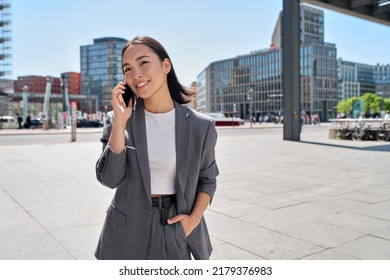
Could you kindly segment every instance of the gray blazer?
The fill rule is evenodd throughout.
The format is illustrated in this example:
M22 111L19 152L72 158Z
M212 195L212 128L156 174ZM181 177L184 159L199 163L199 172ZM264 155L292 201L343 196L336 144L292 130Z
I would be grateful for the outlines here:
M112 129L113 113L108 113L101 140L103 144L103 151L96 165L96 173L98 181L109 188L116 189L112 202L108 209L105 221L95 254L96 259L144 259L147 251L151 221L152 206L151 201L151 187L146 136L145 118L143 100L137 103L136 109L127 123L125 135L125 151L118 155L113 153L107 144ZM210 118L175 102L176 132L176 198L177 214L191 214L197 192L207 192L212 198L216 188L216 178L219 173L215 158L215 148L217 137L214 121ZM209 259L212 248L205 220L202 216L201 222L186 239L189 248L195 259Z

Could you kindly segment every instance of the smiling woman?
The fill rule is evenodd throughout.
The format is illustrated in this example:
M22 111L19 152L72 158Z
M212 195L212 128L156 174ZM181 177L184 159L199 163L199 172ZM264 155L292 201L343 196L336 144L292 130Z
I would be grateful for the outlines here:
M213 197L216 187L216 178L219 172L215 159L215 148L217 136L213 119L181 105L190 102L192 94L179 83L169 56L161 44L150 37L136 37L125 45L122 52L122 66L125 77L125 81L118 84L112 91L112 99L113 111L108 113L101 140L103 144L103 151L96 165L97 178L104 185L110 188L116 188L116 193L108 210L106 219L95 255L99 259L191 259L191 253L194 259L208 259L212 250L210 239L203 214ZM134 101L130 99L127 105L121 95L127 93L135 96Z

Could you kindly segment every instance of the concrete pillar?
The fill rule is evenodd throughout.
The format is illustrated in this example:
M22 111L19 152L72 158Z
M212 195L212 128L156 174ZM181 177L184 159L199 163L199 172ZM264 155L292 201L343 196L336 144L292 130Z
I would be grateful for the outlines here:
M284 124L283 139L285 140L300 141L300 131L299 127L300 117L300 64L299 23L299 10L299 0L283 0L282 36L283 62L283 88L284 92L283 107L283 117Z

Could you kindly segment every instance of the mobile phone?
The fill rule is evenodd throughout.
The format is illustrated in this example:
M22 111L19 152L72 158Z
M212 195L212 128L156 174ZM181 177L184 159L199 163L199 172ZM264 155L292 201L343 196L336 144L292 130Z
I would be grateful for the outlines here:
M127 106L128 108L130 100L132 100L132 104L134 104L135 100L135 95L129 86L126 83L125 88L125 93L123 94L122 95L123 102L126 108Z

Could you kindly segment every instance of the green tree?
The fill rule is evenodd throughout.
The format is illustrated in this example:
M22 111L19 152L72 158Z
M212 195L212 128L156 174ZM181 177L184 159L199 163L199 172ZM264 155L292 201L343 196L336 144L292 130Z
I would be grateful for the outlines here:
M356 97L351 97L353 98L346 99L339 102L337 106L337 112L340 113L344 113L346 115L350 115L352 111L352 107L353 101L359 99Z
M384 104L383 109L386 111L390 111L390 98L385 98L383 104Z
M365 94L360 97L360 98L364 103L364 109L366 113L366 115L371 115L371 109L373 110L373 114L378 114L380 113L381 105L383 101L383 98L373 93L365 93Z

